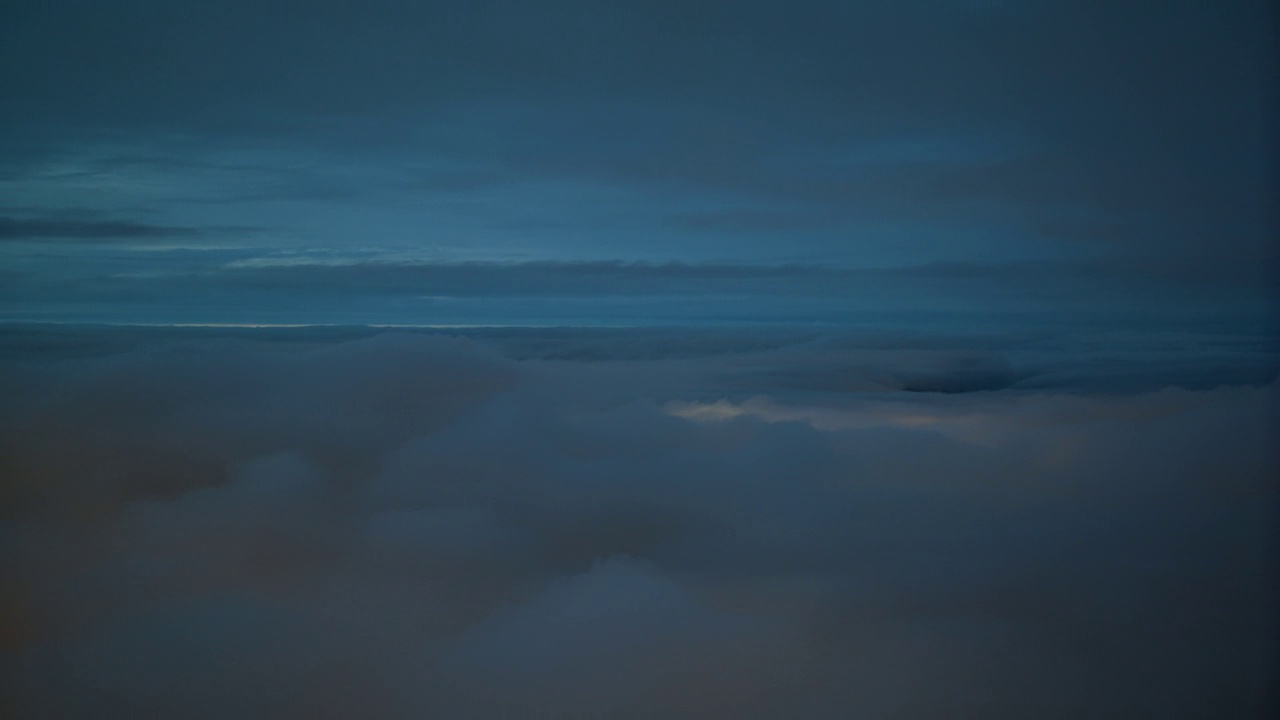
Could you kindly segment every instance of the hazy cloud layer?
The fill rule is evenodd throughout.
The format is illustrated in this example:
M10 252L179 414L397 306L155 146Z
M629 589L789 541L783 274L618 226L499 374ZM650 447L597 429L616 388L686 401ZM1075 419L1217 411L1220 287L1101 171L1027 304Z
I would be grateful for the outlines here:
M28 339L4 360L0 429L5 543L2 670L14 715L351 717L502 717L544 714L639 717L1025 717L1031 714L1258 717L1269 697L1275 624L1269 536L1273 529L1275 383L1101 394L1069 383L1059 392L1017 388L1021 355L981 355L943 339L875 343L789 333L698 338L691 330L602 343L584 331L512 331L470 339L424 334L374 334L352 339L323 331L156 331L51 335L45 352Z

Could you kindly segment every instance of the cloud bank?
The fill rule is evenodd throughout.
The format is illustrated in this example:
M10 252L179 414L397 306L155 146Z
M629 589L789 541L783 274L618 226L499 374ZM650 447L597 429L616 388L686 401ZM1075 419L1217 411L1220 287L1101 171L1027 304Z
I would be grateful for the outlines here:
M941 382L909 393L883 384L911 348L856 353L838 344L710 343L692 352L693 340L635 338L652 351L591 358L589 340L535 331L507 339L395 333L336 338L320 330L295 335L153 332L78 354L62 348L6 354L0 432L4 546L1 668L14 716L367 717L984 717L1069 716L1256 717L1268 707L1275 632L1269 537L1277 459L1270 447L1276 384L1149 389L1117 395L1066 387L1050 392L985 381L1002 368L961 365L964 393ZM844 385L832 386L826 367L844 356Z

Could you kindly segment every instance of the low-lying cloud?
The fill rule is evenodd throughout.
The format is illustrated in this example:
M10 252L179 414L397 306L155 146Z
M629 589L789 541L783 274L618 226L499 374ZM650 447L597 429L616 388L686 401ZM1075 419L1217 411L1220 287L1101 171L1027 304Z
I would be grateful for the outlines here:
M857 353L837 343L713 342L701 353L627 350L620 358L592 357L584 337L387 334L335 339L318 332L289 343L265 333L208 339L162 333L91 356L16 354L4 360L5 408L0 411L6 598L0 619L4 674L14 715L351 717L797 717L1256 716L1268 707L1275 623L1269 549L1277 458L1270 447L1276 384L1151 388L1120 395L1020 387L1000 361L943 361L933 367L1005 380L907 393L895 379L909 347ZM829 369L843 355L848 366L840 386L829 383Z

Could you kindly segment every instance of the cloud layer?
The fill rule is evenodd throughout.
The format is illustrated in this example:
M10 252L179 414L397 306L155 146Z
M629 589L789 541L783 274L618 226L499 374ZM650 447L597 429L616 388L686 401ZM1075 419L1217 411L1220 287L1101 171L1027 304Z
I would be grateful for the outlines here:
M1267 702L1275 627L1268 541L1277 459L1270 447L1276 385L1149 389L1122 395L1024 389L989 381L1003 368L922 356L903 342L878 351L765 338L695 345L689 337L636 338L631 350L589 360L590 334L525 333L513 338L396 334L341 336L170 332L132 337L119 333L97 352L27 351L7 355L2 430L4 541L3 671L17 717L66 714L315 717L506 717L517 715L656 717L901 717L1062 715L1255 716ZM896 390L887 382L908 358L960 380ZM837 387L828 368L842 356L847 368Z

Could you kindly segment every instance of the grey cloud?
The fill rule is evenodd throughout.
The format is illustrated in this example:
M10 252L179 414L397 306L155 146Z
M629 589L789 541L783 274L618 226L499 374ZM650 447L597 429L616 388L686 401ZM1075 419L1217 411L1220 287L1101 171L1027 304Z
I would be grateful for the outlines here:
M428 294L451 295L501 295L609 293L626 294L660 291L707 292L711 283L753 283L839 275L839 270L803 265L748 265L590 261L573 262L541 261L518 263L368 263L331 265L307 264L253 267L251 263L223 270L208 278L216 283L290 287L302 289L309 287L364 289L386 292L414 290Z
M15 600L3 608L6 676L18 714L321 716L498 716L547 712L679 717L844 717L854 714L936 717L979 707L986 716L1021 717L1034 707L1075 713L1252 716L1270 700L1266 633L1275 611L1268 575L1268 504L1276 460L1268 447L1275 384L1110 395L1071 385L1062 392L901 393L877 383L897 370L924 369L928 344L806 334L709 345L705 354L636 351L616 362L503 357L500 330L461 339L419 334L369 335L331 329L202 332L145 330L118 332L105 354L22 355L4 361L7 402L1 413L6 556L1 572ZM1001 362L956 347L934 356L934 366L957 375L1003 371ZM787 382L842 356L855 389ZM544 343L583 344L551 331ZM766 368L750 388L736 381Z
M830 322L887 310L918 319L964 314L1002 325L1017 321L1019 312L1049 321L1061 316L1074 325L1089 324L1101 312L1116 322L1140 317L1149 329L1160 323L1192 323L1201 304L1219 307L1243 325L1258 324L1270 296L1270 266L1249 257L1220 252L1206 256L1110 256L1101 259L928 264L878 268L854 268L815 264L651 263L607 261L469 262L447 263L346 260L321 254L259 255L248 247L229 256L185 257L182 268L171 258L128 256L75 264L59 258L44 271L29 262L7 290L32 310L47 303L53 320L144 319L153 322L299 322L505 324L560 322L589 310L593 321L651 324L714 321L719 317ZM522 297L542 304L523 306L502 301Z

